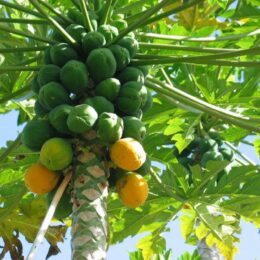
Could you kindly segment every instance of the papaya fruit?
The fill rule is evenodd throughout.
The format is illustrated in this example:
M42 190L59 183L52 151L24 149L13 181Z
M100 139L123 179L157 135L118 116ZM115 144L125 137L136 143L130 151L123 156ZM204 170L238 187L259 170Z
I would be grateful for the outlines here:
M83 133L90 129L95 123L98 118L98 115L96 111L93 107L86 104L82 104L74 107L73 108L68 117L67 122L68 127L70 131L77 133Z
M72 212L71 194L68 188L66 188L56 208L54 215L54 217L58 219L58 220L62 220L70 216ZM47 204L50 205L56 193L57 189L55 189L53 190L47 194L46 198L47 200Z
M127 115L134 115L139 110L141 106L144 102L144 96L142 92L143 86L140 82L137 82L131 81L126 83L121 87L118 98L117 97L116 103L119 110L123 112Z
M149 66L147 66L143 65L145 66L137 66L137 68L143 72L144 77L146 77L149 73Z
M82 41L82 48L85 54L88 56L92 50L104 47L106 43L105 37L100 33L98 32L90 32L83 36Z
M119 33L117 28L113 26L106 24L104 25L102 25L97 28L97 31L101 33L105 38L107 43L111 42L116 36L118 36Z
M122 137L124 124L123 125L123 120L115 114L113 113L107 113L105 112L100 115L98 119L97 126L97 134L101 141L107 144L116 142L118 140Z
M49 110L45 109L40 103L39 100L36 100L35 105L34 103L34 108L35 114L39 117L43 117L48 114Z
M204 153L210 150L213 150L218 151L218 146L217 142L213 139L207 138L201 138L199 144L199 149L201 153Z
M133 67L127 67L119 73L118 78L120 80L121 84L123 84L129 81L134 81L139 82L143 84L144 82L144 77L143 73L140 69Z
M96 97L88 98L83 103L93 107L99 115L105 112L112 113L114 112L114 107L112 103L108 100L105 98L101 96L94 96Z
M102 96L106 98L108 100L113 102L117 97L119 93L121 85L119 80L115 78L109 78L102 81L95 87L94 92L96 96Z
M145 136L146 132L146 128L143 122L137 118L132 116L126 116L128 117L123 117L124 126L123 137L131 137L139 141L139 142L142 141Z
M119 41L117 44L125 48L129 51L130 57L132 58L136 55L138 48L139 50L139 45L137 40L132 37L128 36L126 36L120 40Z
M128 26L127 22L125 20L121 19L117 19L117 20L112 21L111 25L115 27L120 31L126 29Z
M220 148L219 151L222 155L225 160L231 161L233 159L234 155L233 151L231 149L225 148Z
M70 60L78 60L79 58L79 57L76 51L69 45L65 43L56 43L51 47L50 54L53 65L54 64L61 67L67 62Z
M60 68L57 66L53 64L49 64L42 66L38 73L37 80L40 86L42 86L48 83L53 81L55 82L59 82L60 78Z
M113 54L109 49L105 48L98 48L100 49L96 49L92 50L87 59L87 68L89 72L92 79L97 83L107 78L112 78L116 71L116 61Z
M85 64L79 61L75 60L70 60L63 66L60 72L60 77L61 81L66 89L70 92L74 93L75 94L82 94L87 92L89 77L89 75Z
M201 164L204 168L205 167L208 161L219 161L223 160L223 158L222 154L217 151L211 150L203 154L202 158L201 159Z
M75 24L79 24L83 26L84 26L84 19L82 14L78 9L74 8L70 8L69 7L68 12L67 14L69 18L75 22Z
M60 176L55 172L48 169L39 163L36 163L29 167L26 171L24 178L25 184L28 189L32 192L36 193L37 194L45 194L53 190L56 186L59 180Z
M28 122L26 126L24 128L21 136L21 140L24 146L34 151L39 151L45 141L55 136L57 134L56 133L55 129L51 126L47 120L39 120L34 119L34 120Z
M80 44L81 44L81 40L83 36L84 37L87 33L86 30L82 25L78 24L69 24L71 25L67 26L65 30L67 31L69 35L73 38Z
M44 55L43 58L44 64L51 64L52 63L51 59L50 52L51 47L49 47L44 51Z
M31 87L32 91L36 94L40 94L39 93L41 87L39 83L38 84L37 76L35 76L32 81L31 83Z
M51 34L51 39L52 39L57 42L64 42L64 38L63 37L60 33L59 31L55 30L53 30Z
M50 82L40 88L39 96L39 100L40 102L45 108L50 110L54 108L59 105L64 104L71 104L71 100L69 96L69 93L64 89L62 85L56 82Z
M55 171L62 170L70 165L72 161L73 157L73 152L72 147L68 140L61 138L59 138L55 137L57 138L52 138L46 141L41 148L40 153L40 161L47 169Z
M147 88L147 96L146 101L142 107L141 108L143 112L146 112L152 108L153 103L153 99L151 91L150 92Z
M113 45L108 48L112 51L112 52L115 58L117 65L116 72L120 71L126 67L130 62L130 57L129 53L127 49L119 45Z
M71 134L71 132L68 127L67 125L67 121L69 114L71 111L73 107L69 105L63 104L65 105L60 105L51 110L48 116L50 123L59 133L66 134Z

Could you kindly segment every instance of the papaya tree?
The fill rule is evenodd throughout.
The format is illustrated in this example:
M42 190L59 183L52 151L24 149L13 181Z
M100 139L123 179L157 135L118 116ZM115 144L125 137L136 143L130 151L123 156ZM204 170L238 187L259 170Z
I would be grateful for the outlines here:
M259 156L260 144L258 136L260 132L259 91L260 41L258 1L208 0L106 0L75 0L71 1L47 0L10 1L0 0L0 112L4 114L14 110L18 111L18 125L23 125L23 130L15 140L10 140L0 151L0 234L4 244L2 248L1 259L10 254L12 259L23 259L22 236L33 245L27 259L37 259L37 250L44 238L50 243L49 257L58 253L57 243L63 241L67 229L71 226L71 241L72 259L105 259L109 245L121 242L126 238L144 232L148 233L137 244L138 251L129 255L131 259L152 259L156 256L171 259L171 252L165 248L166 242L162 234L168 231L167 224L179 217L182 233L187 243L198 246L198 250L191 256L182 256L193 259L208 259L213 251L227 259L233 259L239 245L239 236L241 219L260 227L260 179L259 166L239 150L241 142L254 147Z

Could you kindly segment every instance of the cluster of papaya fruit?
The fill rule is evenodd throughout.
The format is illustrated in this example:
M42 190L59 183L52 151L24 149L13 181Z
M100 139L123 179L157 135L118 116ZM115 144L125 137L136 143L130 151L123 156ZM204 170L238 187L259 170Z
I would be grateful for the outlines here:
M75 156L71 142L73 138L82 138L82 135L90 130L95 130L100 143L109 150L110 157L115 167L123 170L121 176L123 180L118 180L117 190L123 202L130 207L136 207L140 205L146 200L148 193L148 185L142 176L133 172L142 166L147 159L141 143L147 131L141 119L143 113L152 107L152 96L150 92L143 84L148 73L148 67L134 67L129 63L138 50L138 43L133 34L127 35L114 44L109 44L127 24L124 20L115 20L112 26L108 24L96 26L95 31L89 31L83 26L82 15L76 10L71 10L68 16L76 22L65 27L66 32L77 42L79 49L67 43L57 31L53 31L52 36L56 43L47 48L44 55L44 64L40 69L32 82L32 90L36 93L35 111L36 117L27 123L22 133L22 143L31 150L40 151L40 162L29 168L26 173L25 180L27 187L33 192L40 194L50 193L57 185L60 176L59 172L71 165ZM130 182L131 190L136 189L136 197L132 196L133 201L126 201L124 194Z

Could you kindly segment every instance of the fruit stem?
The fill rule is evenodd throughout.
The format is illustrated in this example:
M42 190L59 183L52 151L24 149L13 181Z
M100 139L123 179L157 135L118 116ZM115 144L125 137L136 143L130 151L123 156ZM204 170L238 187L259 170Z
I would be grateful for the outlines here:
M30 24L45 24L47 23L46 20L40 19L30 19L14 18L0 18L0 22L3 23L13 23Z
M119 35L112 40L108 45L110 46L110 45L115 43L121 39L130 32L134 30L140 26L140 24L141 24L167 4L171 2L173 0L162 0L161 2L150 9L147 12L134 22L125 29L121 31Z
M20 47L15 48L17 47L11 48L0 48L0 52L1 54L6 53L12 53L17 52L19 53L24 52L28 52L43 51L48 48L47 44L46 46L30 47L24 47L18 48Z
M208 103L198 98L188 94L175 87L172 87L148 76L148 78L145 83L147 87L149 87L159 93L161 93L172 98L201 111L211 114L216 117L226 121L230 123L255 132L260 132L260 128L252 124L252 118L241 115L224 109ZM253 119L254 121L258 119Z
M36 71L41 70L39 69L43 66L1 66L0 69L0 73L12 71Z
M47 212L40 228L32 246L26 260L31 260L36 259L35 257L38 249L44 238L56 209L57 206L72 176L72 170L71 170L66 173L66 174L62 182L56 192L51 203Z
M52 44L55 42L51 40L44 37L38 36L31 33L25 32L8 27L9 26L0 25L0 29L1 31L5 31L5 32L17 35L26 36L24 37L29 38L43 42Z
M88 13L87 6L85 0L80 0L80 6L83 14L84 22L85 25L87 29L91 32L95 31L94 30L92 26L90 18Z
M105 12L101 18L99 26L100 25L102 25L107 23L109 16L111 12L112 0L107 0L104 9L105 7Z
M18 147L20 146L21 142L21 135L18 135L16 139L14 141L0 156L0 162L6 159L9 154Z
M24 87L10 94L6 95L2 98L0 100L0 104L4 103L14 98L19 96L24 93L28 91L30 91L31 87L29 86L25 86L27 87Z
M55 27L68 43L75 47L77 49L79 49L79 46L75 39L67 33L59 23L47 13L46 13L40 5L39 3L34 0L29 0L30 4L31 2L35 8L47 19L50 23L51 24Z
M173 35L169 35L152 33L144 33L140 32L136 34L145 38L159 39L164 40L184 41L199 42L212 42L219 41L236 40L251 36L254 36L260 34L260 29L258 29L251 32L239 34L235 34L226 36L218 36L200 37L180 36Z
M151 168L153 167L151 167L149 172L156 183L171 197L177 200L178 201L185 203L187 200L187 199L173 192L172 191L171 189L167 188L166 184L165 186L164 184L156 172Z

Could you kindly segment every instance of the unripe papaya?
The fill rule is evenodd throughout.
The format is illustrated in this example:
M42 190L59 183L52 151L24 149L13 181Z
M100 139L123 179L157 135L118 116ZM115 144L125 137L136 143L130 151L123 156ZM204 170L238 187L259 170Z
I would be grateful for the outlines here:
M71 132L68 127L67 125L67 121L69 114L73 108L74 107L65 104L64 105L60 105L51 110L50 114L49 112L49 117L48 117L51 124L57 131L63 134L71 134Z
M141 70L143 73L144 77L146 77L149 73L149 66L138 66L137 68Z
M36 100L34 107L35 114L39 117L43 117L48 114L49 110L48 110L41 105L39 101L40 100Z
M145 136L146 132L146 128L142 121L135 117L131 116L126 116L128 117L123 117L124 126L123 137L131 137L141 142Z
M130 57L129 53L127 49L119 45L113 45L108 48L112 51L112 52L115 58L117 65L117 71L120 71L126 67L130 62Z
M153 104L153 99L151 91L147 90L147 97L146 101L142 107L142 111L145 112L151 109Z
M60 73L60 77L61 81L66 89L70 92L77 94L85 93L87 91L89 76L86 66L84 63L74 60L70 60L63 66Z
M67 62L70 60L78 60L79 58L77 52L69 45L65 43L58 43L52 46L50 51L51 59L53 63L54 64L61 67Z
M107 25L102 25L98 27L97 31L101 33L105 38L107 43L111 42L116 36L118 36L119 33L117 28L113 26L106 24Z
M50 52L51 47L48 47L44 52L43 60L45 64L51 64L52 63L51 59Z
M144 77L143 73L140 69L133 67L128 67L123 70L123 72L122 70L118 76L119 81L120 79L121 84L125 83L129 81L134 81L144 83Z
M98 117L96 110L92 107L86 104L82 104L74 107L71 111L68 117L67 122L68 127L70 131L77 133L83 133L90 129L95 123Z
M109 112L112 113L114 112L114 107L112 103L110 101L105 98L101 96L94 96L96 97L88 98L83 103L93 107L99 115L105 112Z
M69 8L68 13L67 12L68 17L72 20L77 24L79 24L83 26L84 26L84 19L82 14L78 9L74 8Z
M42 86L48 83L53 81L54 82L59 82L60 78L60 68L57 66L53 64L48 64L43 66L42 66L38 73L38 75L37 80L40 86Z
M105 48L98 48L100 49L96 49L92 50L87 59L87 68L89 72L91 77L95 82L99 82L107 78L112 78L116 71L116 61L114 57L112 52L109 49Z
M95 49L104 47L106 43L105 37L100 33L98 32L88 32L82 39L82 46L84 53L88 56L91 51Z
M48 83L42 87L39 93L39 100L40 102L45 108L50 110L54 108L59 105L66 104L71 104L71 99L70 101L69 93L64 89L62 85L56 82L50 82Z
M127 22L126 21L122 19L120 19L112 21L112 26L116 27L119 31L126 29L128 26Z
M33 121L29 121L23 130L21 137L22 143L28 148L35 151L39 151L41 148L44 142L51 138L55 136L56 132L47 120L31 120Z
M31 87L32 91L36 94L40 94L39 93L41 87L38 82L37 77L38 76L34 77L31 83Z
M60 32L56 30L53 30L52 34L51 32L51 39L57 42L64 42L64 38L63 37L60 33Z
M81 40L83 36L87 34L86 30L85 29L82 25L76 24L70 24L70 25L66 27L66 30L70 36L75 39L78 43L81 43Z
M100 96L104 97L108 100L110 101L114 101L117 97L119 93L120 87L121 85L119 80L115 78L109 78L100 82L96 87L94 91L96 96Z
M136 54L139 47L138 41L131 37L127 36L125 37L118 42L119 45L125 48L129 51L130 57L133 58Z
M149 157L146 157L146 161L144 163L140 168L136 170L137 173L143 176L145 176L145 175L150 173L151 165L151 161Z
M212 160L213 161L219 161L223 160L223 158L222 154L216 151L213 151L211 150L203 154L201 161L201 165L204 167L206 166L207 162Z
M98 120L97 129L97 134L98 136L101 140L102 141L107 144L116 142L118 140L122 137L124 124L123 126L123 120L115 114L113 113L103 113L99 116Z

